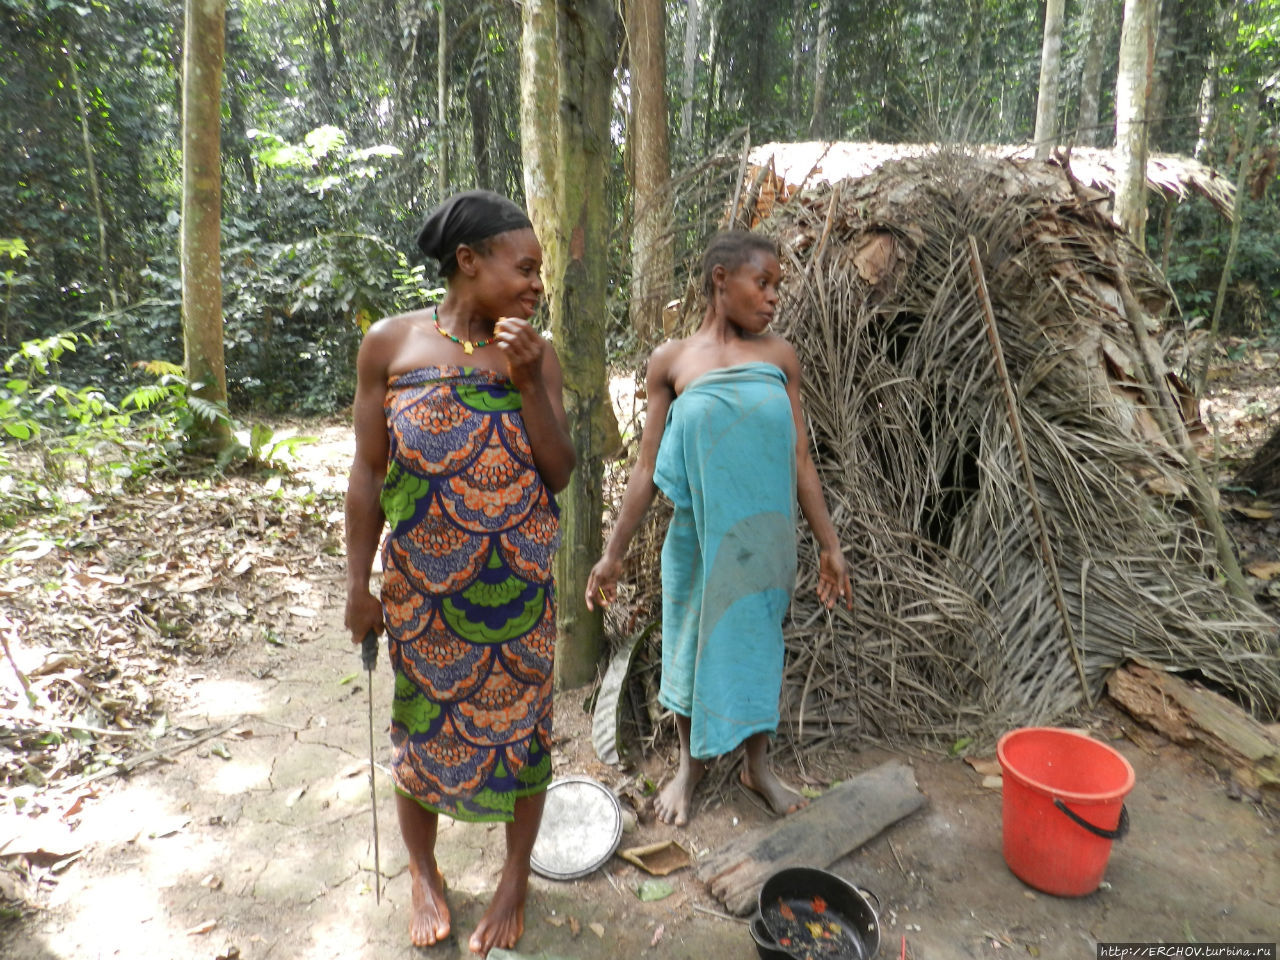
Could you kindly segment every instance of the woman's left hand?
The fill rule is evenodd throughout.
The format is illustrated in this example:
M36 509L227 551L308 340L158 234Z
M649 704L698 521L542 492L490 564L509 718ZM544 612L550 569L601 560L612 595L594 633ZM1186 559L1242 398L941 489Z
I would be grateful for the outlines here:
M837 601L843 600L847 610L852 608L852 590L845 559L840 551L836 550L824 550L820 551L819 575L817 589L819 600L829 609L833 608Z
M507 360L510 378L517 389L522 391L537 384L541 378L543 355L547 343L534 327L523 319L508 317L497 320L495 327L495 338L497 345L504 353Z

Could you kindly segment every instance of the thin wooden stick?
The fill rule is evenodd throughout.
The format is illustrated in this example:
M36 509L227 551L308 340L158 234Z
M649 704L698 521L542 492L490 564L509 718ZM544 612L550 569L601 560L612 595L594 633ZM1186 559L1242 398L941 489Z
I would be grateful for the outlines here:
M1165 435L1187 462L1191 475L1191 490L1198 509L1214 538L1217 556L1230 593L1239 599L1252 602L1252 595L1244 583L1243 576L1212 494L1201 462L1191 441L1181 414L1168 388L1168 372L1147 331L1147 315L1132 292L1122 267L1117 263L1117 283L1128 322L1137 341L1150 385L1149 395L1154 394L1153 414L1157 416Z
M970 263L997 370L1001 381L1008 409L1010 423L1024 476L1029 504L1038 529L1040 553L1067 639L1071 656L1077 671L1086 704L1092 706L1094 701L1087 679L1082 659L1066 602L1056 561L1049 536L1048 526L1042 511L1037 486L1027 450L1016 399L1005 362L1002 346L989 296L976 238L969 234Z
M232 730L243 722L243 716L220 728L206 730L189 740L179 744L156 749L128 758L117 765L113 765L64 785L60 789L64 792L75 789L87 783L123 773L128 773L141 764L157 759L167 758L174 754L181 753L203 742Z
M26 675L22 672L16 663L11 652L8 640L8 633L12 631L16 632L13 623L7 617L3 617L3 624L0 628L0 644L9 663L20 683L32 708L36 707L38 699L32 690L30 682Z
M32 718L16 718L15 723L28 722L35 724L37 729L49 727L89 733L94 735L129 738L135 738L140 735L138 731L130 730L115 730L51 719L30 717Z
M730 229L736 223L741 193L746 174L751 144L750 126L748 126L744 135L743 150L732 202L726 224Z

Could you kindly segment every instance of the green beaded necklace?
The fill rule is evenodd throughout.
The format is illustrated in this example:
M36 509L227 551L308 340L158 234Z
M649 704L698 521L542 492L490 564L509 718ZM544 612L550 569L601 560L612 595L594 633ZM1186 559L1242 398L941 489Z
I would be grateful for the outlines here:
M433 307L433 320L436 330L444 337L462 346L466 355L472 355L476 348L481 348L488 345L492 342L492 338L488 340L472 341L461 339L449 333L442 328L438 320L438 309Z

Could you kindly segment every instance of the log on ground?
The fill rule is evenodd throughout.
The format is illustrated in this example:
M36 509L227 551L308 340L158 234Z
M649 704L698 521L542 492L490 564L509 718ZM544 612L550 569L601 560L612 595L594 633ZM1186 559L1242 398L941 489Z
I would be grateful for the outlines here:
M1280 791L1280 737L1223 696L1185 681L1171 673L1140 662L1129 662L1107 680L1108 694L1131 715L1176 743L1200 749L1216 761L1215 766L1229 766L1237 780L1251 788L1265 787Z
M701 863L698 873L713 895L732 913L743 916L754 909L760 887L771 874L787 867L810 866L825 868L925 804L926 799L917 786L911 766L891 761L839 784L801 810L768 827L753 831Z

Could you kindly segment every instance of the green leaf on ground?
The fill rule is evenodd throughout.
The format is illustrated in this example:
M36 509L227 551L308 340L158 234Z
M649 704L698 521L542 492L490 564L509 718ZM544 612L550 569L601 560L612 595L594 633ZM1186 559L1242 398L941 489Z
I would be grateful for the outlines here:
M673 886L663 880L643 880L636 888L636 895L643 902L650 902L663 899L671 895L674 891Z

